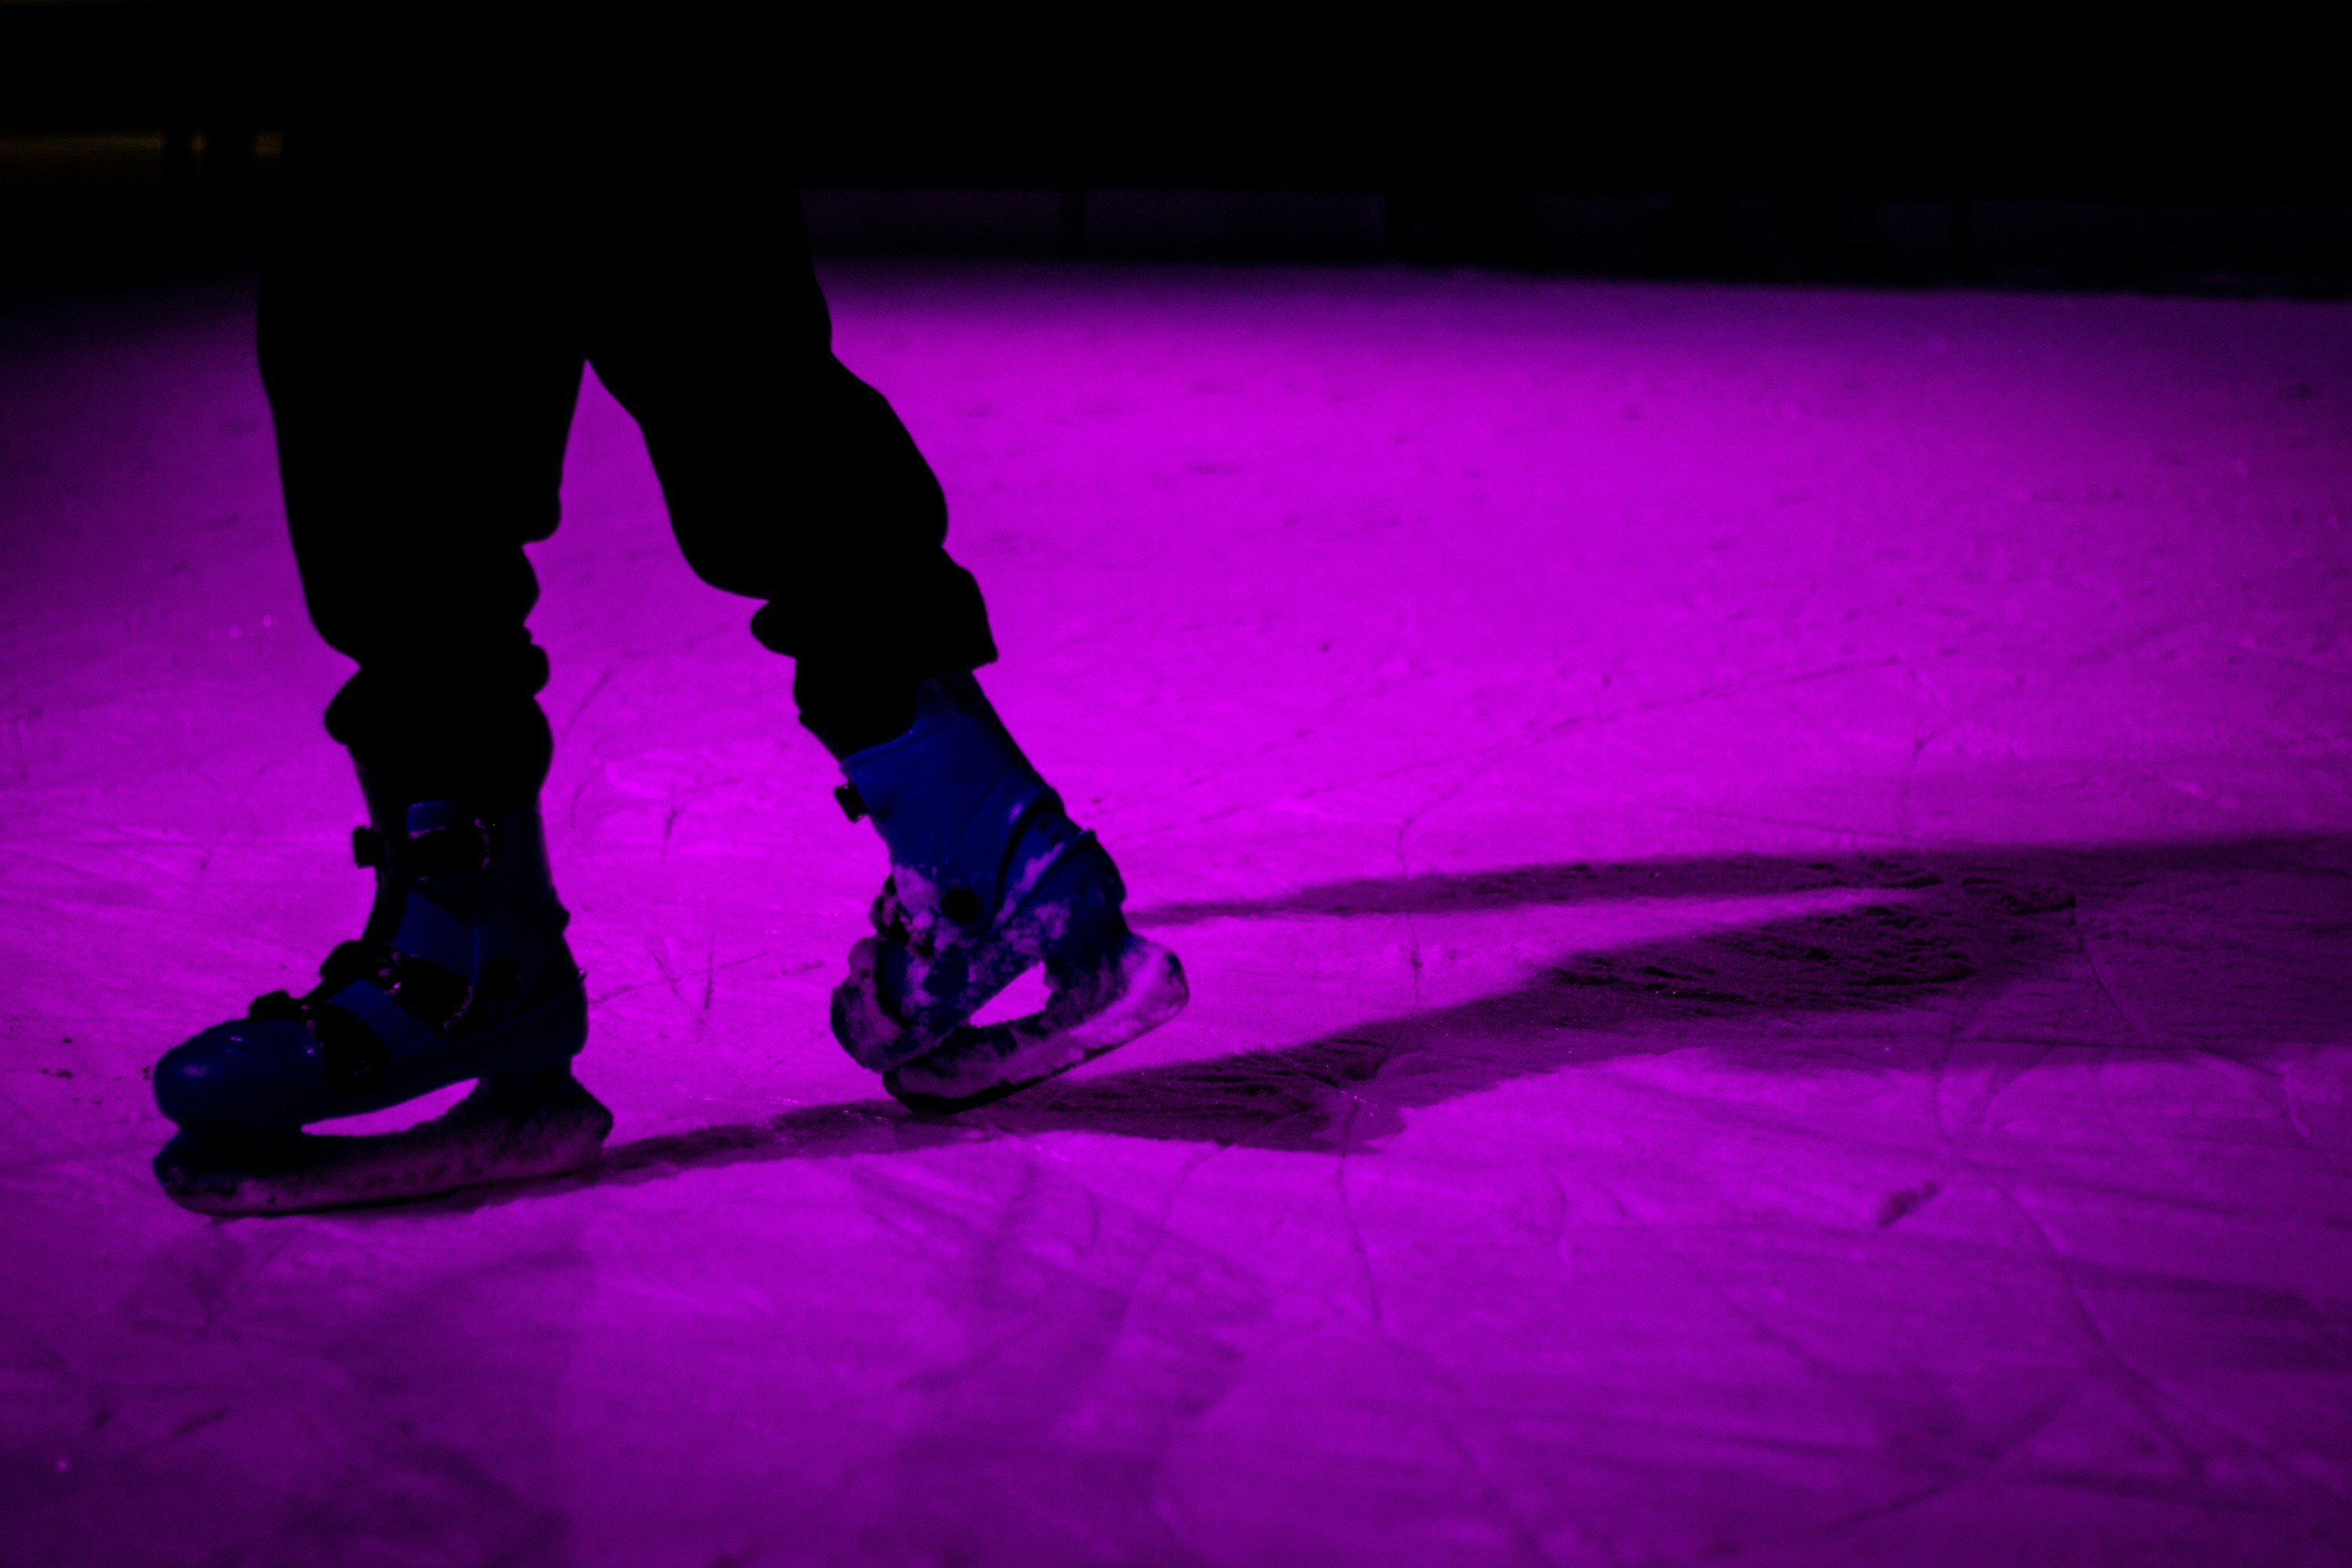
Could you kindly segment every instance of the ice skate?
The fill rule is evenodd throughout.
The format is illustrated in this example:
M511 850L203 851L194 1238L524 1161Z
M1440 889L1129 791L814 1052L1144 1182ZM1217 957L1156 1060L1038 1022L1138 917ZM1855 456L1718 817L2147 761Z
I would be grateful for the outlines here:
M612 1117L572 1079L568 1064L586 1040L585 991L562 935L569 916L553 895L537 810L478 813L450 802L404 803L394 793L370 789L372 826L354 834L355 859L377 872L377 897L361 938L339 944L320 968L321 983L299 998L280 991L257 998L244 1018L215 1026L165 1054L152 1074L158 1107L183 1129L154 1162L166 1194L188 1207L210 1214L285 1213L426 1195L486 1182L552 1174L593 1163ZM479 1080L474 1092L443 1116L393 1134L320 1136L300 1131L314 1123L384 1109L467 1079Z
M1125 888L1096 836L1073 825L1057 796L1026 762L969 675L924 682L913 727L898 739L844 757L843 803L853 817L871 816L890 852L891 871L870 915L876 934L852 947L849 973L832 998L833 1031L855 1060L880 1073L892 1094L922 1110L945 1110L987 1102L1128 1041L1172 1017L1188 1000L1182 968L1173 952L1129 931L1120 910ZM971 1027L971 1015L1022 973L1042 964L1050 996L1045 1007L1009 1024Z

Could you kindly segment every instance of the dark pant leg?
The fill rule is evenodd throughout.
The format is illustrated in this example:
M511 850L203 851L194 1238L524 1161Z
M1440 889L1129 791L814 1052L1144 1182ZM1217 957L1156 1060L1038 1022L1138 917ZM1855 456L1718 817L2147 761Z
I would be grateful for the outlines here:
M795 194L756 138L705 131L690 140L650 137L608 165L599 192L587 314L590 357L602 379L641 425L681 544L693 569L714 586L767 601L751 621L761 643L795 659L794 691L804 722L838 754L892 738L912 721L915 685L927 676L974 668L995 657L977 584L945 553L946 508L939 483L887 402L834 358L826 306L813 271Z
M391 126L332 127L289 143L278 238L262 288L258 350L275 423L287 513L309 610L324 640L361 666L328 709L328 729L363 765L397 770L418 793L506 805L533 798L549 765L550 731L533 696L547 679L547 662L524 626L538 587L522 546L556 528L562 454L583 360L552 231L542 155L522 147L462 163Z

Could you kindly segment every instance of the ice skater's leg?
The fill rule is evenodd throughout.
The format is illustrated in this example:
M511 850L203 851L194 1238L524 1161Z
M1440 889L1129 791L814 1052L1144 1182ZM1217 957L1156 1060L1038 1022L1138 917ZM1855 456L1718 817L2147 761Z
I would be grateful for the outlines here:
M289 140L280 234L263 280L257 347L275 425L288 521L309 610L322 637L360 667L328 710L328 729L365 765L390 764L415 777L427 795L463 795L502 805L532 799L547 767L551 741L534 696L547 679L547 661L524 626L539 588L523 547L555 531L563 449L582 374L583 353L551 212L534 207L532 195L551 182L532 168L488 167L468 183L425 167L385 131L332 125Z
M683 551L697 574L720 589L767 602L751 617L756 637L795 660L794 694L805 722L837 751L875 744L902 733L912 721L914 686L929 675L974 669L996 658L978 585L946 552L947 510L940 484L888 401L845 369L832 353L830 316L811 264L794 194L749 141L670 149L650 139L610 171L610 184L636 218L597 258L589 353L598 374L640 424Z
M417 1194L503 1175L538 1174L593 1161L611 1119L569 1076L585 1036L584 997L549 874L536 800L549 758L549 731L533 697L547 671L523 625L537 587L521 546L554 529L562 454L582 364L528 214L504 213L493 227L465 188L425 192L379 146L349 136L292 145L284 236L264 286L260 355L277 427L288 513L308 605L323 637L360 666L329 709L328 727L357 760L370 821L355 845L378 883L366 928L329 954L319 985L299 997L278 992L167 1053L154 1073L158 1104L183 1129L156 1162L167 1192L205 1213L272 1212ZM322 1139L299 1130L321 1121L386 1107L468 1078L479 1085L464 1106L422 1129L378 1139Z
M640 232L706 237L684 248L625 247L613 255L590 349L598 374L639 420L689 563L713 584L767 601L751 624L763 644L796 658L794 690L803 721L843 763L853 815L869 815L888 848L892 873L834 1004L834 1029L846 1048L909 1102L946 1109L1010 1090L1155 1026L1184 1005L1184 979L1173 954L1129 932L1118 911L1125 890L1102 846L1077 828L1006 732L970 673L995 657L978 586L944 550L948 517L940 488L894 410L833 356L830 322L789 189L762 187L761 169L705 159L646 199L664 215ZM1053 999L1039 1015L992 1030L967 1028L971 1013L1025 969L1044 965ZM700 258L691 277L678 270L680 256Z

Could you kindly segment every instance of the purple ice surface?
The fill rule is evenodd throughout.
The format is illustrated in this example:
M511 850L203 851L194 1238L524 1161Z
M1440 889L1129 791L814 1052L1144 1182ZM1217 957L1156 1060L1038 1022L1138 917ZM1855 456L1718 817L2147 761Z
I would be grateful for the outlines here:
M789 671L677 558L636 432L600 387L583 395L534 627L554 659L549 835L595 1010L582 1077L619 1115L601 1173L399 1210L209 1223L167 1204L144 1164L166 1134L141 1072L169 1044L307 974L366 905L345 847L359 799L317 713L347 668L309 629L285 544L245 291L223 287L18 310L0 331L0 1561L11 1563L2335 1563L2352 1553L2352 308L2343 304L1675 287L1366 271L1036 267L838 268L829 276L843 358L895 401L940 471L1005 657L982 678L1024 747L1121 862L1139 927L1183 952L1196 1000L1173 1025L1048 1087L949 1123L908 1116L829 1039L824 1003L884 864L789 705Z

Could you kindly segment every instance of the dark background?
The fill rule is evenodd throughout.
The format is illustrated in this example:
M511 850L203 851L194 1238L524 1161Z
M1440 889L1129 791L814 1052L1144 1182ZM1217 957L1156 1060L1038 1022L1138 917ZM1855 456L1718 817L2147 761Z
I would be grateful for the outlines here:
M2338 293L2352 286L2352 197L2326 37L2240 21L2076 30L2058 17L1959 15L1808 27L1680 17L1638 25L1598 7L1496 16L1438 6L1377 18L1144 8L1029 25L898 13L863 24L756 11L570 7L533 16L486 6L353 8L333 39L301 34L303 10L256 5L0 2L0 214L13 277L67 281L247 265L266 228L278 133L315 105L358 93L414 131L420 161L463 156L464 115L415 85L452 60L575 79L603 128L718 104L804 189L821 248L1421 261L1654 276Z

